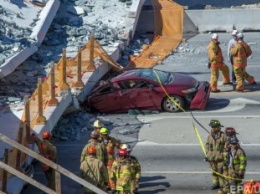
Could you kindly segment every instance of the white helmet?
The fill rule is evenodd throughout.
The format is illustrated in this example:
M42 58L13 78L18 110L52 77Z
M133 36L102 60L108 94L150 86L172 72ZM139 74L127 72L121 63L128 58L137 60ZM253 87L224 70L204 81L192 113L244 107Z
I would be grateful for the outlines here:
M232 36L236 36L238 34L238 30L233 30L232 32Z
M245 36L241 33L238 33L237 36L237 38L241 39Z
M126 151L132 151L132 149L130 145L128 144L122 144L120 148L122 149L126 149Z
M211 37L211 39L218 39L218 34L217 33L213 33Z
M94 122L93 127L96 128L102 128L104 125L101 120L98 119Z

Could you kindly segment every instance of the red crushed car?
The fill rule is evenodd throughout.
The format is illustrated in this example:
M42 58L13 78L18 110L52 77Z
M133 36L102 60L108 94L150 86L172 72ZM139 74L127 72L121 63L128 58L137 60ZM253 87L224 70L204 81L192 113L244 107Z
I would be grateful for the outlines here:
M178 112L187 105L188 105L190 109L198 109L203 110L207 103L210 94L209 83L205 81L200 82L191 76L183 74L150 69L132 69L134 70L129 70L107 81L103 81L97 88L96 87L87 99L87 107L93 110L106 113L111 112L126 112L130 109L157 110L163 110L169 112ZM167 95L168 94L179 106L174 103Z

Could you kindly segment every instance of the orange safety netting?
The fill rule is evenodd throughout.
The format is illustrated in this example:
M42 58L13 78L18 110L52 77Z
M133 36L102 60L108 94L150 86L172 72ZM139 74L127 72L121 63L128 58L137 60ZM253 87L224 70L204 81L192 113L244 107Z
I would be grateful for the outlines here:
M42 102L43 110L48 107L48 102L50 99L51 87L55 89L55 97L61 91L65 84L69 88L74 87L74 85L78 80L78 70L77 66L79 58L78 59L79 52L75 57L71 59L67 59L65 55L63 55L57 64L54 68L55 76L55 84L51 86L50 79L50 72L47 77L43 79L42 86ZM81 58L81 72L80 79L85 72L92 72L105 61L106 62L111 65L113 69L117 71L121 71L122 67L113 60L105 51L93 37L91 39L80 52ZM37 119L39 115L38 108L39 103L38 102L38 86L28 101L29 105L29 121L27 121L31 129L37 124ZM63 73L63 67L64 63L66 66L66 75L64 80ZM22 121L25 121L25 112L22 117Z
M164 60L170 52L178 46L182 39L183 29L183 20L184 8L178 4L169 0L155 0L150 2L153 4L155 19L154 17L155 27L155 37L151 45L147 45L143 48L143 52L139 56L135 57L131 57L131 62L127 65L126 69L141 68L150 68L157 64L160 61Z

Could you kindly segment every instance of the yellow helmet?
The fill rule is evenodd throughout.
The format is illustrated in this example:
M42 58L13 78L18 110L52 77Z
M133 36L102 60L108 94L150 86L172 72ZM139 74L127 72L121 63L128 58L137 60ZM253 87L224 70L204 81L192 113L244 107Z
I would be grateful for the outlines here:
M102 127L99 132L100 132L101 135L107 135L108 133L108 129L104 127Z
M96 128L100 128L104 126L104 125L101 120L98 119L94 122L93 127Z

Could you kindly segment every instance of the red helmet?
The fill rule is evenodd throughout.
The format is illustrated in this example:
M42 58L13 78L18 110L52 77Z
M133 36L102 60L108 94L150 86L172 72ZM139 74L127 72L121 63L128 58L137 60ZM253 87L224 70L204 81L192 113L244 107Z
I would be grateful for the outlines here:
M45 131L42 133L42 137L43 139L47 139L52 138L52 135L50 131Z
M226 127L225 132L225 133L228 137L235 136L237 135L235 134L237 134L235 129L232 127Z
M118 151L118 155L121 156L127 156L128 154L126 149L119 149Z
M97 130L93 130L90 135L91 138L95 139L99 138L99 132Z
M87 150L88 154L95 154L96 152L96 150L94 146L90 146L90 148L89 146Z

